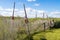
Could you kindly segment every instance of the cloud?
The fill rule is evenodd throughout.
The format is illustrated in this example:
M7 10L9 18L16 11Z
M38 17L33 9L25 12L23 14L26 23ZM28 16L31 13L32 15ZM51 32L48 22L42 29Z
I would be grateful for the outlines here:
M13 12L13 8L6 8L0 7L0 15L7 16L11 16ZM18 10L19 9L15 9L16 13Z
M42 17L42 13L46 11L42 10L37 10L29 7L27 8L26 9L26 13L27 11L28 18L34 18L37 12L38 17ZM13 10L13 8L6 8L0 7L0 14L4 16L12 16ZM15 16L19 16L24 17L25 16L24 11L24 10L15 9Z
M37 13L37 17L42 17L44 12L45 14L45 18L47 13L45 10L40 10L28 7L27 6L26 11L28 18L35 18L36 17L36 13ZM12 16L13 10L13 8L4 8L0 6L0 15L5 16ZM15 9L15 11L14 16L18 16L23 17L25 16L24 10L19 9ZM48 15L49 17L53 17L60 18L60 11L52 11L54 12L50 12ZM23 8L22 7L22 9L23 9Z
M35 1L37 0L26 0L29 2Z
M60 14L60 12L58 11L54 11L56 12L52 12L50 13L56 15Z
M36 17L36 13L37 13L37 17L42 17L42 14L46 12L43 10L38 10L31 8L26 8L26 10L29 18L30 17Z
M39 6L41 5L37 3L35 4L33 5L35 6Z
M50 16L53 17L60 18L60 11L54 11L50 13Z

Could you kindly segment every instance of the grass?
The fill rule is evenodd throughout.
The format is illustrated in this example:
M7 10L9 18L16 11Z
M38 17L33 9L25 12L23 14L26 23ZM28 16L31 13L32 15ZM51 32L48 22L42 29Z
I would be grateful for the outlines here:
M31 22L35 22L34 21L42 19L43 18L29 18L30 23Z
M43 38L48 40L60 40L60 29L53 29L53 30L49 30L45 32L39 32L34 35L33 35L33 38L34 40L42 40ZM7 18L7 20L10 20L11 18L10 17L0 17L0 39L2 39L3 38L3 31L6 30L5 32L5 35L9 34L8 32L10 31L7 31L10 26L9 25L8 23L7 24L5 22ZM20 24L19 25L16 24L17 25L17 27L20 27L19 33L16 34L15 36L18 36L16 40L22 40L22 38L24 39L27 36L26 33L23 32L26 30L24 29L25 26L23 24L24 24L24 19L22 18L22 21L20 21L21 18L20 17L17 18L17 17L15 17L15 21L19 21ZM29 22L35 22L36 20L40 20L41 18L29 18ZM60 18L54 18L55 21L57 21L57 23L59 24L58 21L60 21ZM6 27L6 28L4 28L4 30L3 30L3 27ZM22 28L20 26L23 25ZM7 38L10 36L7 36ZM12 34L12 35L14 35ZM46 19L45 19L46 20ZM22 21L23 21L23 22ZM22 22L22 23L21 23ZM15 27L15 26L14 26ZM23 26L24 26L24 27ZM34 27L34 26L33 26ZM19 29L19 28L18 29ZM14 33L15 34L15 33Z
M60 29L55 29L51 30L47 30L49 31L39 33L33 36L33 39L36 40L40 40L44 39L49 40L60 40Z

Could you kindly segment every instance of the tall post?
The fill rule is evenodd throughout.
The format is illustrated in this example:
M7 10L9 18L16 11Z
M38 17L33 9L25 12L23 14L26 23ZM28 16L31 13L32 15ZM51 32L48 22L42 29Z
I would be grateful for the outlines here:
M11 28L10 26L11 31L10 29L11 35L12 37L11 38L12 40L16 39L14 37L14 32L15 34L14 29L14 15L15 7L15 3L14 1L13 10L13 11L11 23Z
M44 12L43 14L43 20L44 18Z
M36 13L36 19L37 17L37 11Z
M45 26L46 28L45 23L46 22L43 23L44 27L44 33L45 31ZM43 21L45 21L44 18L44 12L43 15Z
M49 28L50 26L50 20L48 16L49 15L46 15L48 23Z
M12 20L14 20L14 16L15 6L15 1L14 4L13 9Z
M23 4L24 8L25 16L25 23L27 24L28 23L27 12L26 14L25 4Z
M45 26L46 28L45 23L43 23L44 27L44 33L45 31Z
M46 15L47 17L48 20L48 15Z
M30 40L30 35L29 24L28 25L29 22L27 16L26 9L25 8L25 4L23 4L24 7L25 17L26 29L28 37L28 40Z
M46 17L49 22L49 18L47 14Z

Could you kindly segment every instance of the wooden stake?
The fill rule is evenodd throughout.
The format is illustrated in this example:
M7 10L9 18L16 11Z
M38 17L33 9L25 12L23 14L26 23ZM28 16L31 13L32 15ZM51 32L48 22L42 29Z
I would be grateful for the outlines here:
M25 16L25 23L27 24L28 23L27 12L26 14L25 4L23 4L24 8Z
M43 14L43 20L44 18L44 12Z
M30 35L29 24L28 25L29 22L27 16L26 9L25 8L25 4L22 5L24 6L25 18L26 28L27 30L28 40L30 40Z
M36 14L36 20L37 18L37 12Z
M43 23L44 27L44 33L45 31L45 26L46 28L45 23Z
M13 9L12 20L14 20L14 16L15 6L15 1L14 4Z
M10 36L12 36L12 40L16 39L14 37L14 15L15 7L15 3L14 1L13 10L13 11L11 23L11 29L13 29L9 31L11 31L13 35Z

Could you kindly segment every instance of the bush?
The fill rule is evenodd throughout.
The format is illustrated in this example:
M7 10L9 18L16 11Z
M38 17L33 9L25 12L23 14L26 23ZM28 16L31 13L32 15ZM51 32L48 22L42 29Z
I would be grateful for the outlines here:
M58 22L55 22L54 28L60 28L60 21L56 21Z

